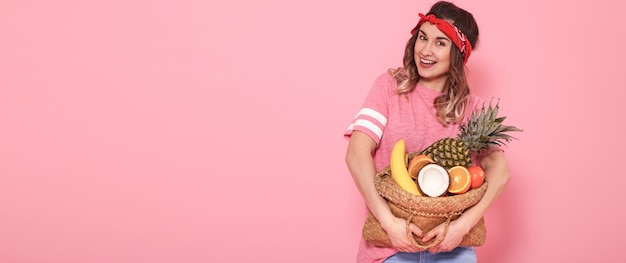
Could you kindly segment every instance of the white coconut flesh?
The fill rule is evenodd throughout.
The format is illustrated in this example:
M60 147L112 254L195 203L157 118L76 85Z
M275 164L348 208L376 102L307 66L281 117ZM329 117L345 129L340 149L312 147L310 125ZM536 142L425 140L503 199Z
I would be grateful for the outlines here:
M441 166L437 164L429 164L420 169L417 180L420 190L426 195L432 197L437 197L442 195L448 190L450 178L446 170Z

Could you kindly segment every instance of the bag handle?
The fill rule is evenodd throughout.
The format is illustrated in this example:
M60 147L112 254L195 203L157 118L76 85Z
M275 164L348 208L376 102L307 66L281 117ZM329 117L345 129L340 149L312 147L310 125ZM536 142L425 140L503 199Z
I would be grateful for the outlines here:
M430 241L424 245L420 244L416 241L412 232L410 231L409 226L412 221L413 217L416 213L412 211L406 221L406 227L408 239L411 241L414 246L422 250L426 250L431 248L441 243L445 237L449 228L453 216L462 213L456 212L450 213L445 215L446 219L444 231L442 235L438 235L438 238Z

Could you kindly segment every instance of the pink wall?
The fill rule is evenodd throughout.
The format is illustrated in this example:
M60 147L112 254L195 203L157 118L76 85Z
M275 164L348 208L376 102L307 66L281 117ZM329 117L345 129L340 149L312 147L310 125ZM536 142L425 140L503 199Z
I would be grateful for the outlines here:
M205 1L3 1L0 6L0 262L302 262L302 257L319 262L353 262L365 209L342 160L347 142L340 136L359 107L374 78L389 67L399 66L403 46L417 17L435 1L223 1L216 4ZM623 132L612 127L623 122L624 40L620 30L623 6L616 1L460 1L456 3L472 11L480 24L482 40L469 62L472 87L479 96L501 98L501 110L508 122L525 129L507 150L513 175L510 185L486 216L489 232L487 243L478 249L480 262L624 262L621 240L626 233L624 208Z

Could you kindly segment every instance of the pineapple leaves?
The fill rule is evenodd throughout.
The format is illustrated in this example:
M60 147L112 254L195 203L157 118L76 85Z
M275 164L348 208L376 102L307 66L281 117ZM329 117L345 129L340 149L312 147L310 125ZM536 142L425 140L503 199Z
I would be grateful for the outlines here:
M481 108L473 112L468 120L465 124L459 126L460 129L459 140L467 143L469 149L476 152L489 147L491 145L496 145L501 146L515 138L507 134L507 132L518 131L523 131L515 126L502 125L506 117L498 117L499 109L499 98L494 105L493 98L488 105L483 104Z

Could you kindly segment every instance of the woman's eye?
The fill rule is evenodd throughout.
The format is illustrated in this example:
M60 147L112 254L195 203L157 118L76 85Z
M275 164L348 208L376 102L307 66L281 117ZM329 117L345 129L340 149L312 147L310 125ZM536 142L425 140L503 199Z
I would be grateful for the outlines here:
M426 37L422 35L419 35L418 38L420 40L426 40Z
M437 41L436 45L437 44L439 46L445 46L445 43L442 41Z

